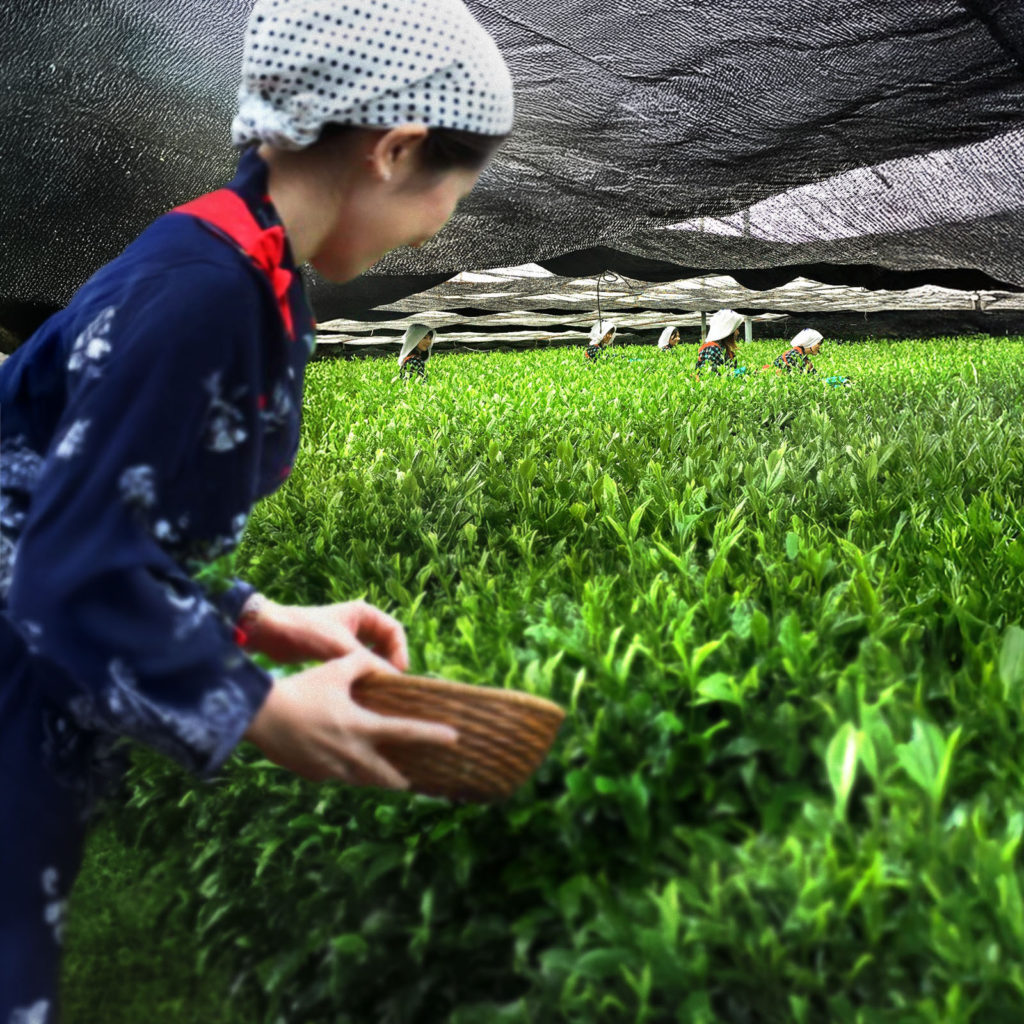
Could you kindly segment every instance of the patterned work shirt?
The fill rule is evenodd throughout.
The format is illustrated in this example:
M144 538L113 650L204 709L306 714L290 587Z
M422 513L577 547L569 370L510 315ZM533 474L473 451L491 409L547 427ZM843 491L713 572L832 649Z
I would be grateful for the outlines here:
M55 711L43 757L61 775L85 790L94 771L116 774L106 756L115 738L131 737L170 756L200 776L214 772L234 748L270 688L270 677L241 653L232 626L252 588L240 583L218 596L195 581L197 568L237 546L254 501L278 489L290 470L298 445L304 371L314 340L313 320L287 244L280 265L279 299L268 276L219 231L186 214L170 213L157 219L121 255L99 271L0 368L0 612L23 639L41 695ZM265 233L281 236L279 219L266 194L268 169L253 148L243 155L230 189L241 196ZM290 309L293 331L286 329L281 309Z
M788 372L796 371L800 372L815 373L816 371L810 359L803 350L794 347L789 349L773 361L773 366Z
M707 369L717 374L721 368L725 368L730 361L723 346L716 342L706 342L699 348L696 364L696 371Z
M426 370L427 354L414 349L405 359L401 365L400 375L404 378L419 379L424 382L426 378Z

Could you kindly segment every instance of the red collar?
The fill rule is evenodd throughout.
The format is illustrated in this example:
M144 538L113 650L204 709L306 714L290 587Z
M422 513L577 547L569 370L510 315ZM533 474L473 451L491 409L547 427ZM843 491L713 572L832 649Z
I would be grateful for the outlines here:
M294 274L281 265L285 251L285 232L280 224L266 229L261 227L245 202L237 193L225 188L203 195L169 212L193 216L214 229L236 245L270 281L289 340L295 341L294 325L288 294Z

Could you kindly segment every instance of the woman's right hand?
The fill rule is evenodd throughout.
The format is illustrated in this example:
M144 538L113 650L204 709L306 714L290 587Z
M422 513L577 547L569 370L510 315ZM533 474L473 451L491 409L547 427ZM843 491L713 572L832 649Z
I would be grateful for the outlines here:
M376 751L376 743L386 741L411 741L432 743L449 747L457 742L458 732L449 726L412 719L380 715L364 708L351 697L352 683L371 672L394 672L393 666L364 649L276 681L243 737L260 748L268 759L310 780L338 779L356 785L372 785L398 789L408 789L408 781Z

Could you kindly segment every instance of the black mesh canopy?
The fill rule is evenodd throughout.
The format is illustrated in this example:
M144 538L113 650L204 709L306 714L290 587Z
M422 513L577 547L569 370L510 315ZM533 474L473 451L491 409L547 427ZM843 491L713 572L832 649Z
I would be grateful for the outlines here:
M890 288L930 283L971 288L1024 288L1024 6L1014 0L821 0L688 2L648 0L470 0L469 5L499 41L517 84L517 119L513 134L444 232L423 249L395 252L367 276L348 286L313 285L318 316L350 316L430 286L460 271L535 262L570 277L611 269L644 281L726 271L751 286L773 287L793 276ZM228 138L248 3L228 0L213 6L188 0L24 0L0 10L0 57L6 72L1 101L3 202L0 208L0 297L5 315L65 303L77 286L161 211L226 181L235 162Z

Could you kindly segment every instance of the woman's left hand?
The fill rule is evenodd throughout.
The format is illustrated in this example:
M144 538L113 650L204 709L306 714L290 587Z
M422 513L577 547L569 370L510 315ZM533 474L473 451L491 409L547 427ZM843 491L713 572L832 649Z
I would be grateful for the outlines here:
M409 664L406 636L403 627L396 619L364 601L353 601L324 606L290 606L278 604L255 594L246 604L239 619L239 625L246 636L245 650L261 653L278 662L325 661L347 655L362 648L368 648L400 671L405 671Z

